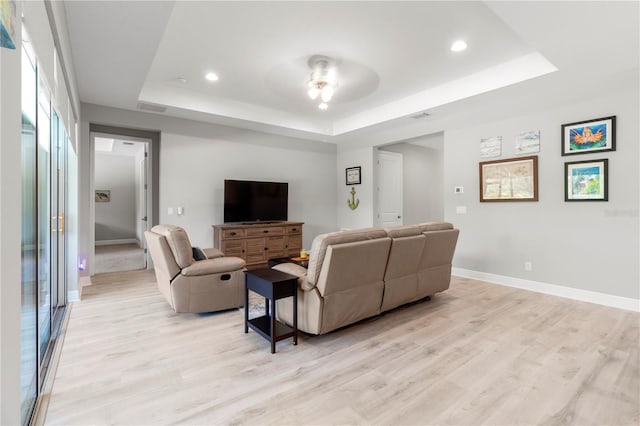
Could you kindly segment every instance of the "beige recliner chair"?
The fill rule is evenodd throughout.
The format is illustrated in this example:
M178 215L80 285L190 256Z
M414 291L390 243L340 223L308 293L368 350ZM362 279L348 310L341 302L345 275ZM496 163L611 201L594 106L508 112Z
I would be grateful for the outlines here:
M236 257L225 257L219 249L203 249L206 260L194 260L192 246L184 229L173 225L158 225L145 233L148 248L154 264L158 287L176 313L192 313L209 312L240 307L244 304L244 271L245 261Z

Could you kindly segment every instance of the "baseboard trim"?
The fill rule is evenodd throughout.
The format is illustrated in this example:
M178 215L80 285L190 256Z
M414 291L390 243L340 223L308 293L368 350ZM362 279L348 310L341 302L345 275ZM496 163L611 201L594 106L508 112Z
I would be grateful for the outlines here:
M566 298L581 301L612 307L636 312L640 312L640 300L597 292L528 280L512 277L493 274L459 268L452 268L452 274L460 277L476 279L492 283Z
M68 303L80 301L80 294L78 290L73 290L68 292L67 301Z
M133 244L131 243L139 244L137 238L131 238L127 239L107 240L103 240L95 241L95 245L98 246L110 245L127 244Z

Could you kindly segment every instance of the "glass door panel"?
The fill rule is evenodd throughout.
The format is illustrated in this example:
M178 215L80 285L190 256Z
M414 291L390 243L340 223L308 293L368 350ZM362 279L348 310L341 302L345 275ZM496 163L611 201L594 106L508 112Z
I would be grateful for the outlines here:
M54 282L55 272L53 259L55 259L54 247L51 236L55 231L55 224L51 212L52 197L51 160L52 135L50 113L50 101L42 84L39 92L38 125L38 216L39 240L39 301L38 306L39 350L40 360L43 360L51 335L51 287Z
M36 95L37 79L35 67L24 48L22 54L22 161L22 174L21 178L22 196L21 205L22 209L21 242L21 293L22 299L21 316L21 420L23 424L28 422L32 413L38 393L37 305L38 257L36 165L36 114L37 104Z
M55 196L52 206L52 216L55 217L56 231L52 234L55 238L54 244L56 257L52 258L52 263L56 263L55 269L57 273L51 288L51 313L53 317L58 308L65 305L66 283L66 244L65 221L67 190L67 173L66 160L67 152L66 148L69 139L63 123L54 111L54 122L57 129L57 134L54 138L55 142L55 158L54 163L56 167L52 166L55 189L53 192Z

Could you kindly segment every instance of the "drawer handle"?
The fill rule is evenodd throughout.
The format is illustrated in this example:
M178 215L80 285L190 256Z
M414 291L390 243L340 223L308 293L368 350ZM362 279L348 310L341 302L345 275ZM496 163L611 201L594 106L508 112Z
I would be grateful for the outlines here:
M266 248L265 246L264 250L268 250L267 246Z
M298 229L296 228L292 228L292 232L297 232Z
M269 231L268 230L264 230L263 233L268 233Z
M230 274L223 274L221 277L221 281L226 281L230 280L231 276Z
M231 232L230 234L231 236L235 236L236 234L236 232Z

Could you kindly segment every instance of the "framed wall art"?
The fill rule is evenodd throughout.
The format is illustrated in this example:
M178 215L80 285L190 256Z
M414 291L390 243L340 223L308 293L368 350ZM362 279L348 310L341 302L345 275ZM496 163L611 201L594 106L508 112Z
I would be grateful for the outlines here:
M515 152L517 155L526 154L536 153L540 152L540 131L538 130L536 131L529 131L520 133L516 138L515 143Z
M516 158L479 162L480 186L480 202L532 201L538 201L538 156L531 156Z
M361 184L361 166L356 166L358 167L354 167L346 168L346 185L350 185Z
M562 156L607 151L615 151L616 133L616 116L606 117L579 122L564 124L561 126L562 130Z
M110 202L110 190L96 190L95 193L95 202Z
M608 159L600 159L596 160L569 162L565 163L565 201L608 201Z
M485 138L480 140L480 158L484 158L499 157L501 154L502 137L500 135L495 137Z

